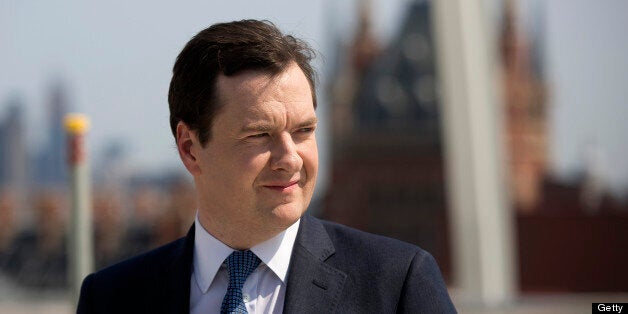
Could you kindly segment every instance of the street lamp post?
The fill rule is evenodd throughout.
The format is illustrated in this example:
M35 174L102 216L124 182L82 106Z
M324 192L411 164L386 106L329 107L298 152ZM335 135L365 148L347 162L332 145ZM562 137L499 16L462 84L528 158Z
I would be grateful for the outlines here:
M93 271L93 243L90 177L86 149L86 134L89 127L89 119L83 114L67 114L64 123L68 138L68 161L71 174L70 181L72 200L71 223L68 239L69 247L69 278L74 305L78 300L82 279Z

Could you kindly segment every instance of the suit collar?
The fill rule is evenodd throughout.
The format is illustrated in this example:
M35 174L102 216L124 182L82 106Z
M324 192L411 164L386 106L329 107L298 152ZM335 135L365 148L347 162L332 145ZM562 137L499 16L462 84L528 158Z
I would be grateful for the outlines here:
M335 254L335 248L324 227L319 220L306 214L302 217L292 254L288 273L284 312L289 313L331 313L336 312L337 305L347 277L345 273L329 265L326 261ZM193 225L184 239L179 241L169 260L164 261L164 274L160 292L156 299L154 313L189 313L190 288L193 260L194 238L195 229Z
M338 300L347 277L345 273L331 266L326 261L336 252L333 244L321 222L307 214L303 216L292 254L288 276L287 289L285 298L284 313L331 313L336 311Z

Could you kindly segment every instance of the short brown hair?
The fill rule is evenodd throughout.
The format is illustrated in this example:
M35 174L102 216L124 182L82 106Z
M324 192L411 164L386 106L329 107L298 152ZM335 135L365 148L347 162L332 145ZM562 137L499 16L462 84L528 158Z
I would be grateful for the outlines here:
M258 70L267 71L272 74L278 74L287 68L291 62L296 62L307 78L312 92L314 108L316 108L316 101L314 71L310 64L314 56L313 50L303 41L292 36L283 34L275 25L268 21L243 20L226 23L215 24L201 31L188 42L177 58L174 66L168 97L170 112L170 125L176 141L176 129L179 121L183 121L193 130L197 131L201 144L205 145L211 137L211 128L213 120L220 108L217 95L216 82L219 75L233 76L247 70Z

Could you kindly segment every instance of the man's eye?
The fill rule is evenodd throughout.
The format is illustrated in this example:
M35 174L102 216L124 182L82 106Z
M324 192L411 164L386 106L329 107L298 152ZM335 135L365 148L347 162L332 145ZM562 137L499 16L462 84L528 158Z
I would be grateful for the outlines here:
M254 134L247 137L251 138L261 138L265 137L269 135L268 133L260 133L258 134Z
M306 128L302 128L298 130L298 132L303 133L310 133L314 131L314 127L310 127Z

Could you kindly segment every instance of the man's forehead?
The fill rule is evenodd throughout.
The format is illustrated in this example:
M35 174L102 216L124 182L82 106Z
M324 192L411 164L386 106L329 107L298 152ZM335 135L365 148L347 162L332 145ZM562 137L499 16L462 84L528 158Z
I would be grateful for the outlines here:
M246 110L248 109L242 105L271 101L279 97L284 101L299 103L307 102L315 109L313 103L314 99L309 81L301 69L296 63L292 63L289 67L278 73L273 73L269 71L257 70L247 70L234 75L228 76L222 74L218 76L216 84L216 93L218 102L222 105L235 102L235 105L241 109ZM254 110L254 108L247 108Z

